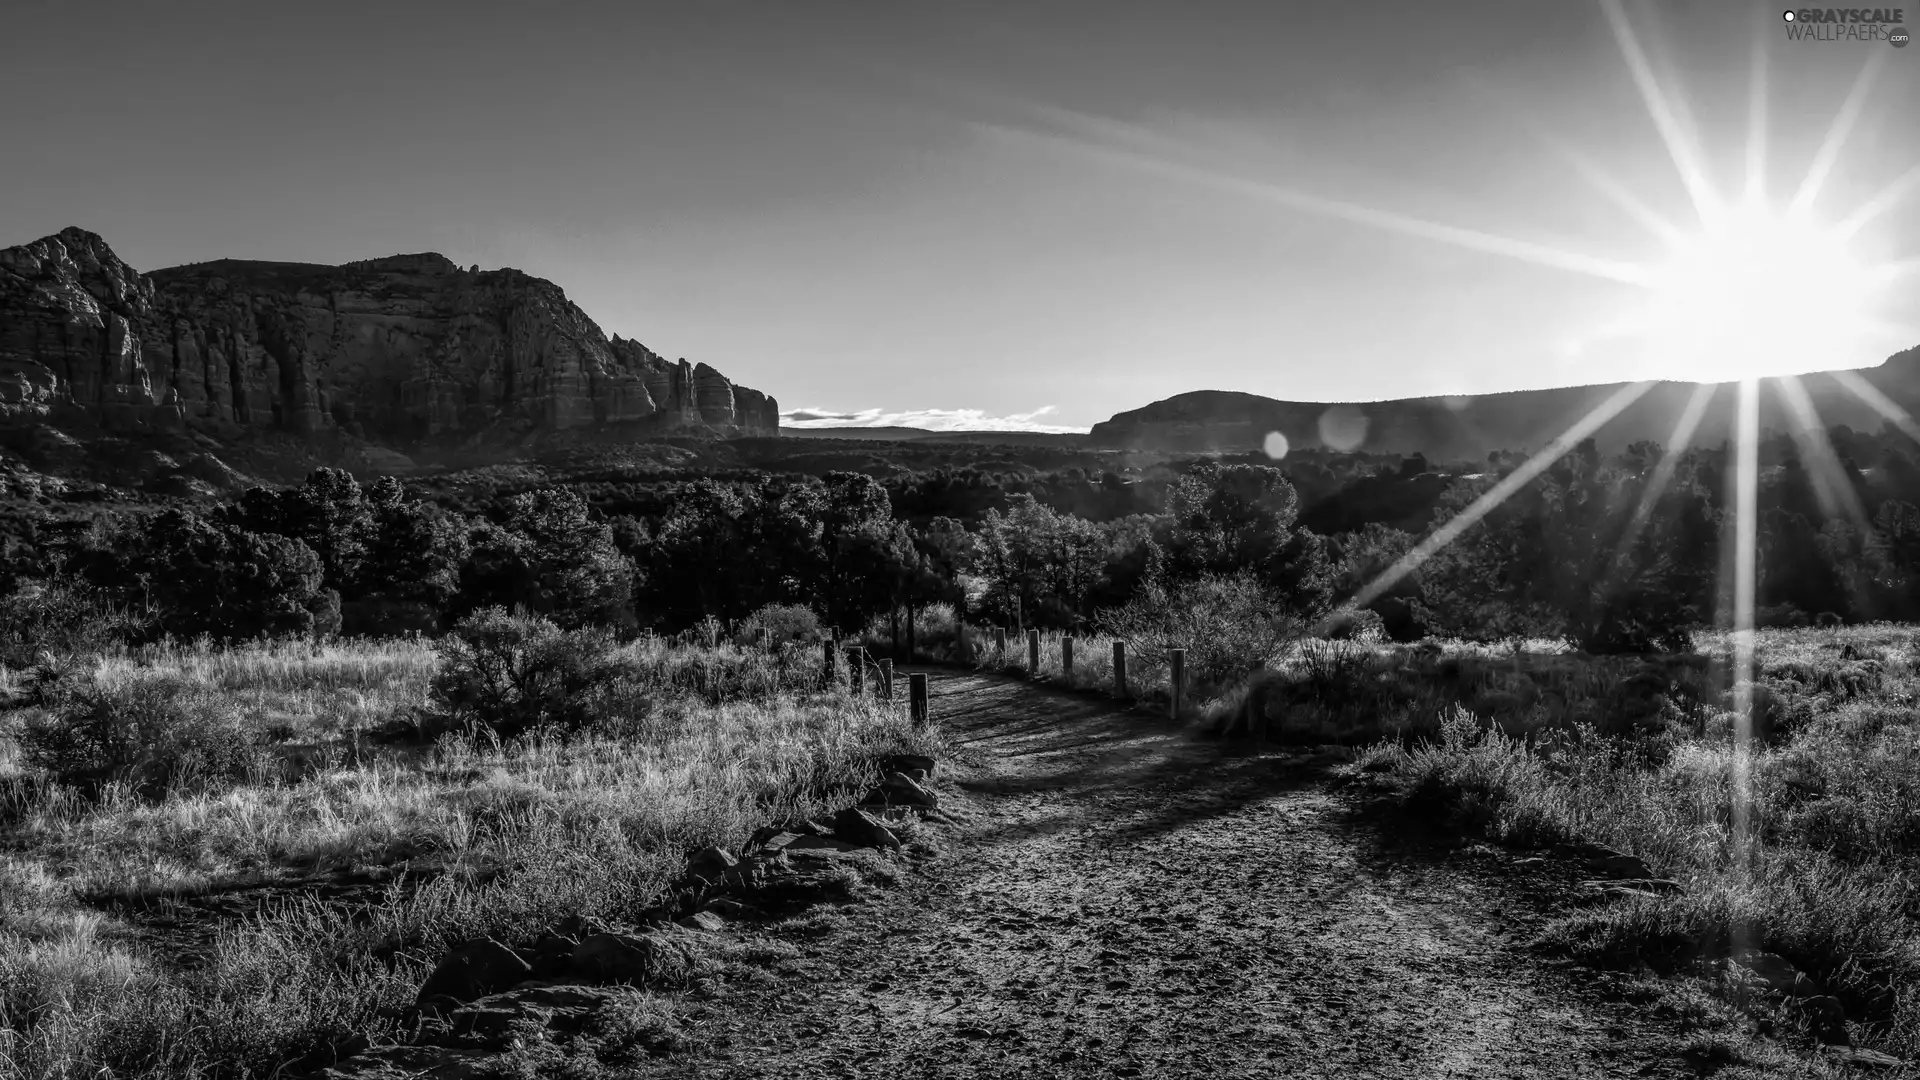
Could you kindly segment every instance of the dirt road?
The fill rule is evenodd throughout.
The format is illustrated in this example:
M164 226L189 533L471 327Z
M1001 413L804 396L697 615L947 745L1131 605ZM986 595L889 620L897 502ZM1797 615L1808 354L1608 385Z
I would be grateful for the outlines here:
M1524 948L1541 915L1501 869L1516 857L1482 848L1446 851L1401 850L1326 789L1323 758L1239 752L1192 740L1146 712L1126 712L1000 677L934 673L932 711L957 748L937 783L954 823L934 826L943 850L868 904L847 909L847 925L801 944L809 953L808 976L737 990L693 1009L704 1050L656 1075L770 1077L1146 1076L1151 1077L1587 1077L1696 1075L1679 1053L1684 1036L1597 989L1593 974L1553 969Z

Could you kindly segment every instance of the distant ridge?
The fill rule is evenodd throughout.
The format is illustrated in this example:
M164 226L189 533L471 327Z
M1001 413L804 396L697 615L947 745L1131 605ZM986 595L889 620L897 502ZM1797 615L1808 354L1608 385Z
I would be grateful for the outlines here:
M1085 440L1089 447L1170 452L1244 452L1262 449L1271 433L1279 432L1290 449L1315 448L1424 455L1435 460L1481 460L1494 451L1532 451L1544 446L1630 384L1612 383L1467 396L1429 397L1356 403L1286 401L1243 392L1208 390L1188 392L1121 413L1095 426ZM1691 443L1715 446L1732 436L1737 383L1659 382L1594 432L1595 442L1607 453L1645 439L1671 445L1678 422L1698 386L1711 386L1709 401ZM1797 376L1822 427L1844 425L1863 430L1879 430L1886 418L1827 372ZM1909 413L1920 411L1920 346L1856 374ZM1761 379L1761 426L1772 430L1797 430L1801 424L1780 378Z

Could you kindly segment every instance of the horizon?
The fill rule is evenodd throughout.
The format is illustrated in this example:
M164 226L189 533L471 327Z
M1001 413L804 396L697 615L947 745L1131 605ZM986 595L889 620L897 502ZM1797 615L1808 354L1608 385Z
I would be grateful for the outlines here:
M1761 189L1780 194L1813 185L1822 223L1877 206L1855 243L1875 260L1915 260L1920 140L1901 107L1920 98L1920 51L1786 40L1775 9L1746 4L1622 8L1646 56L1635 70L1601 6L1472 2L1447 6L1381 4L1353 12L1215 4L1218 24L1145 7L870 12L835 3L795 12L751 4L695 11L573 5L533 14L418 8L383 16L380 42L359 42L352 11L316 21L276 10L223 20L132 8L58 114L25 107L53 79L78 15L57 4L30 4L18 22L22 61L0 74L0 138L45 149L0 212L5 244L26 243L72 223L97 232L139 271L227 259L333 264L431 250L462 266L509 267L554 282L604 330L710 366L780 399L794 426L902 426L930 430L1084 431L1109 416L1189 391L1215 388L1292 401L1372 401L1578 386L1657 376L1673 364L1604 337L1633 288L1605 277L1663 255L1641 224L1690 221L1690 187L1670 135L1692 136L1695 173L1732 192L1749 147L1752 59L1765 59ZM1826 297L1783 308L1782 327L1833 355L1794 359L1802 371L1872 367L1920 340L1920 281L1905 273L1871 316L1887 332L1858 342L1822 323ZM1340 34L1372 43L1364 50L1289 51L1286 43ZM1642 74L1657 80L1678 115L1661 118L1643 98Z

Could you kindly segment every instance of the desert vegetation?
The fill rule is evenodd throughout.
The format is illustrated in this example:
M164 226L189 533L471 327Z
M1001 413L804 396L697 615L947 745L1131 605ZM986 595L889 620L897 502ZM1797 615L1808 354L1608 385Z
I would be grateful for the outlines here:
M25 517L8 539L0 611L0 1062L22 1076L247 1076L346 1036L398 1031L434 956L481 935L514 944L565 917L621 923L666 904L691 852L823 812L878 782L887 755L937 751L937 735L912 727L903 702L856 693L823 670L823 642L864 645L872 657L964 664L1064 683L1065 639L1074 639L1073 686L1095 693L1112 686L1113 644L1126 644L1130 694L1161 703L1171 694L1169 651L1185 649L1182 699L1195 723L1276 743L1348 747L1347 785L1385 806L1513 846L1597 845L1644 864L1643 884L1598 888L1541 943L1585 962L1694 978L1803 1032L1842 1022L1867 1043L1920 1056L1920 945L1911 928L1916 802L1913 633L1891 620L1913 616L1920 469L1888 442L1836 430L1842 454L1880 454L1871 472L1840 462L1866 524L1824 516L1796 444L1775 439L1763 454L1758 680L1743 713L1727 632L1725 451L1577 448L1428 560L1403 563L1422 535L1460 513L1519 461L1442 469L1417 459L1197 460L1134 479L940 472L883 482L859 472L679 478L412 488L320 469L298 488L250 490L237 500ZM1783 958L1821 991L1768 996L1749 985L1752 950ZM659 1002L641 997L634 1029L658 1033ZM1346 601L1398 565L1391 587Z

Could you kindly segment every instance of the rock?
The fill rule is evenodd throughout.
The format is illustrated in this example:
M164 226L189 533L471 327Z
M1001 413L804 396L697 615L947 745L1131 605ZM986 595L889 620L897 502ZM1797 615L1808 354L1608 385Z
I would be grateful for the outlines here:
M895 805L926 809L937 809L938 797L903 773L895 772L890 774L868 796L866 802L879 805Z
M1669 895L1681 893L1684 889L1679 882L1670 879L1650 878L1622 878L1616 879L1583 881L1579 884L1584 888L1605 891L1621 891L1638 893L1648 895Z
M468 1001L509 987L526 979L532 972L531 965L506 946L490 938L482 938L462 943L450 950L429 976L419 991L418 1000L423 1004L430 998L443 995L462 1001Z
M1753 950L1742 950L1729 958L1731 962L1751 972L1767 990L1793 997L1816 997L1825 994L1818 984L1799 971L1787 960L1777 954Z
M477 1080L488 1073L487 1060L495 1055L485 1050L452 1048L430 1045L412 1046L383 1046L370 1049L314 1074L315 1080Z
M747 905L731 898L721 897L708 902L705 909L714 912L726 918L737 919L748 917L753 913L753 909Z
M930 777L936 772L936 760L930 756L909 754L899 754L886 757L881 762L882 773L898 772L905 773L921 772Z
M630 992L613 988L572 985L524 987L479 999L453 1012L448 1018L456 1035L503 1036L515 1020L536 1019L542 1026L565 1031L579 1029L595 1012Z
M641 936L605 933L583 939L573 952L570 971L574 976L595 982L646 984L658 981L683 971L687 962L683 954L650 934Z
M535 942L529 962L531 969L531 976L536 979L552 979L566 974L571 968L572 956L578 942L564 936L547 935Z
M677 920L677 925L704 932L720 932L726 928L726 920L718 913L710 909L700 911Z
M850 807L839 812L833 820L833 829L835 836L863 847L899 848L901 844L896 835L882 823L858 808Z
M1589 869L1606 878L1618 880L1633 879L1643 880L1656 878L1644 860L1637 856L1625 854L1599 845L1582 844L1568 846L1567 850L1583 860Z
M1822 1048L1822 1055L1837 1063L1875 1070L1901 1068L1908 1064L1904 1060L1882 1052L1864 1048L1838 1045L1829 1045Z
M221 260L139 274L122 262L100 236L73 227L29 244L0 250L0 425L81 422L115 431L217 434L216 445L252 429L309 435L337 431L367 443L351 455L365 469L401 473L413 464L399 449L442 434L513 440L526 431L702 432L728 436L778 434L778 402L732 383L711 366L670 361L637 342L608 336L553 283L513 270L470 272L433 253L401 255L336 266Z
M771 853L775 852L794 853L813 851L849 851L858 850L860 845L839 838L808 835L803 836L790 833L784 833L769 840L762 850Z
M739 860L731 853L716 846L709 846L702 849L689 859L688 872L708 880L717 880L740 864Z

